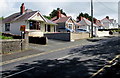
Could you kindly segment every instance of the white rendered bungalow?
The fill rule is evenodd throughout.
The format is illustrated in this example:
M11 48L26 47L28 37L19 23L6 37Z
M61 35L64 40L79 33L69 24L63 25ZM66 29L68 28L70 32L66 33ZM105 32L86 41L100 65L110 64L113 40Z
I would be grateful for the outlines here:
M89 32L91 32L91 22L87 19L83 17L81 17L81 21L77 22L81 25L79 27L80 29L84 29L88 31ZM97 25L93 24L93 34L96 35L97 27Z
M20 26L24 25L25 27L25 31L28 31L30 36L43 36L43 33L46 32L55 32L56 30L56 25L58 25L49 20L43 17L39 11L33 11L29 9L24 10L26 9L25 8L24 3L23 3L20 8L20 12L16 13L13 14L7 17L3 20L3 27L2 32L7 33L15 34L16 35L20 35L20 33L21 35Z
M118 28L118 24L115 19L109 19L109 17L107 15L106 18L102 19L101 22L104 26L105 30L106 29Z

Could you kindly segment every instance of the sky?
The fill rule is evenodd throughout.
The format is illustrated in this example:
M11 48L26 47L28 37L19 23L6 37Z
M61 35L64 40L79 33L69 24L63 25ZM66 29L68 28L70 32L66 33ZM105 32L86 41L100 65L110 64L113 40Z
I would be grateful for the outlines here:
M38 10L40 11L42 15L49 15L52 10L55 9L59 8L63 9L63 10L68 16L72 16L75 20L76 18L79 14L79 13L83 12L84 13L88 13L89 15L91 14L90 11L90 1L92 0L0 0L0 16L6 17L12 14L20 11L20 7L22 3L25 3L25 8L27 9ZM94 8L94 17L100 20L104 18L106 17L104 16L110 16L108 17L113 18L117 20L118 20L118 3L120 0L93 0Z

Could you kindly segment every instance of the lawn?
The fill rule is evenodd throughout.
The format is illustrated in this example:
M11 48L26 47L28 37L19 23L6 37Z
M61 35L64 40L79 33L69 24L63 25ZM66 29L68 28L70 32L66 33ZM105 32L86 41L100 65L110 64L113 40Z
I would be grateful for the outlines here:
M1 36L0 34L0 39L14 39L11 37Z

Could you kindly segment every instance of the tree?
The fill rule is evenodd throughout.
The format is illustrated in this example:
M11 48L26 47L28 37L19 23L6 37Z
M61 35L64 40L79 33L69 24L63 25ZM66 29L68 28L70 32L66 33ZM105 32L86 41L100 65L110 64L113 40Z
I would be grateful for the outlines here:
M83 16L86 18L89 18L89 14L85 13Z
M49 16L43 15L45 18L50 19L52 18Z
M91 16L87 13L82 13L82 12L78 15L77 19L79 19L79 22L81 20L80 17L84 17L90 21L92 21L92 16ZM94 20L95 23L96 18L93 18Z
M67 16L65 12L63 12L63 9L57 8L57 10L54 9L50 14L49 14L52 19L53 17L57 16L57 11L60 10L61 14L65 15L66 16Z
M3 15L1 18L0 16L0 20L3 20L4 19Z

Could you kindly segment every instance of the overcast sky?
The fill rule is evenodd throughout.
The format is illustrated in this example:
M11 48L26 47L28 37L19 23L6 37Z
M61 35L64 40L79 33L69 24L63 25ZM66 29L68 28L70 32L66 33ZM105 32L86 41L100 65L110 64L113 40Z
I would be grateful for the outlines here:
M90 1L92 0L38 0L40 1L36 0L0 0L0 16L4 16L5 17L10 15L16 12L18 12L21 10L19 9L22 3L25 3L25 8L27 9L38 10L40 11L42 15L49 15L52 10L58 8L64 9L63 10L68 16L72 16L75 20L76 18L79 14L79 13L83 12L84 13L89 13L90 15ZM93 0L94 2L94 17L98 18L96 19L101 19L105 17L106 16L110 16L110 18L113 18L117 20L118 18L118 1L120 0Z

